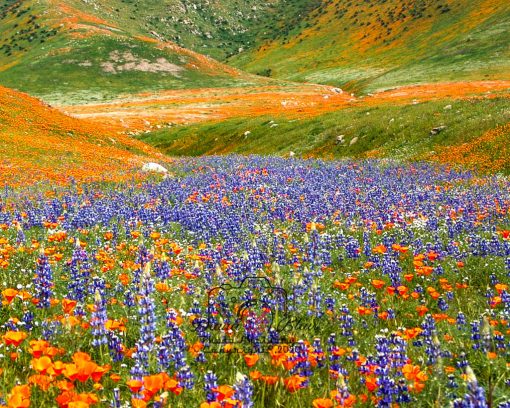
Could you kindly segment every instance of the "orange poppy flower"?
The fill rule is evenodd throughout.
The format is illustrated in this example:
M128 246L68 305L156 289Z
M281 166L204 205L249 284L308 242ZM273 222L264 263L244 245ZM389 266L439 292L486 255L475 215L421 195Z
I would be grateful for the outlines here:
M129 284L130 279L128 274L124 273L123 273L119 275L119 281L125 286Z
M256 364L259 359L259 358L258 354L248 354L244 356L244 359L248 367L252 367Z
M231 386L227 385L222 385L212 390L218 393L218 397L216 398L220 401L224 401L222 400L229 398L233 395L235 391L234 390Z
M3 338L6 345L12 345L16 347L17 347L28 337L27 333L20 331L7 331Z
M57 381L55 385L61 392L70 391L74 389L74 384L70 382L65 380L60 380L62 381Z
M42 375L38 374L40 375L33 375L29 377L28 382L37 386L41 389L41 390L46 391L48 390L51 384L51 378L46 375Z
M90 404L86 402L82 401L71 401L67 406L67 408L89 408L90 406Z
M402 368L402 372L404 376L407 380L415 380L417 375L420 371L420 367L417 365L407 364Z
M273 385L277 383L279 379L279 377L277 376L271 376L265 375L261 377L262 381L263 381L268 385Z
M170 291L170 287L166 283L162 282L158 282L155 286L156 290L161 293L169 292Z
M155 375L147 376L143 377L143 382L144 390L146 390L153 395L154 394L158 392L163 388L165 379L163 375L162 374L159 374Z
M425 388L425 384L415 381L414 383L409 386L409 388L410 392L415 393L419 393Z
M115 382L116 382L120 381L121 377L119 374L114 373L110 375L110 379Z
M241 402L232 398L228 398L223 401L222 400L223 406L225 408L239 408L241 403Z
M144 400L140 399L133 399L132 398L131 403L132 408L144 408L148 405L147 404Z
M10 288L8 288L2 291L2 295L5 299L8 305L9 304L10 304L14 298L18 295L19 291L15 290L17 289Z
M204 344L199 341L198 341L189 347L189 350L193 357L197 357L198 356L200 351L204 348ZM227 352L231 350L223 350ZM226 344L225 347L227 346Z
M373 392L374 391L378 388L377 381L375 377L366 377L366 381L365 384L369 392Z
M334 288L335 287L338 288L338 289L343 291L348 290L350 286L349 283L341 282L337 280L333 283Z
M313 400L312 404L314 408L332 408L333 406L333 401L329 398L319 398Z
M111 367L107 365L103 366L100 366L94 363L92 363L96 366L94 371L92 372L90 376L94 382L98 383L101 379L103 375L107 373L110 369Z
M358 313L363 316L364 315L370 315L372 312L373 311L369 308L363 306L359 306L357 309Z
M171 391L173 394L178 395L183 391L183 389L180 385L178 381L173 378L169 378L165 383L165 390Z
M205 402L201 403L200 408L222 408L222 407L221 403L214 401L212 402Z
M41 356L43 357L33 359L31 362L31 365L34 370L39 372L40 373L44 374L46 373L48 369L52 367L52 363L51 359L47 356Z
M126 382L126 383L128 387L132 393L137 393L141 390L143 386L143 382L141 380L131 379Z
M29 351L32 355L32 356L36 358L41 357L49 346L48 342L44 340L31 340L30 342L30 346Z
M98 366L94 362L86 361L78 364L77 365L77 373L75 378L79 381L81 382L85 382L95 373Z
M68 299L63 299L62 302L62 306L64 313L69 314L73 311L77 303L77 301Z
M425 315L428 311L429 310L426 306L422 305L420 305L416 307L416 311L418 312L419 316L421 316Z
M387 251L387 247L381 244L373 248L372 252L378 254L385 254Z
M8 396L7 401L7 406L10 408L28 408L30 405L30 387L27 385L18 385L13 388Z
M495 286L495 288L497 291L499 295L501 295L503 291L508 291L508 286L507 284L497 283Z
M377 279L373 279L371 282L371 283L376 289L380 289L384 287L386 283L382 280Z
M295 392L303 387L303 384L306 380L306 378L299 375L294 375L292 376L284 379L284 384L288 391L292 393Z
M65 376L72 381L74 381L77 377L78 373L78 369L76 364L65 364L65 367L62 373Z

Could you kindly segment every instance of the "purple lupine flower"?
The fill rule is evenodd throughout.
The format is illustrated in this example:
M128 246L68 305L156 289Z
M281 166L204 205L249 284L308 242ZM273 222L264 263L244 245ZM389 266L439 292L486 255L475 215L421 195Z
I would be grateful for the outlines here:
M155 305L152 296L154 289L154 283L150 274L150 263L146 263L140 284L139 299L139 310L138 308L140 323L140 336L136 344L136 352L132 355L135 363L131 371L132 377L139 380L143 376L149 374L149 358L155 347L156 327Z
M291 370L291 374L297 374L303 377L305 377L308 379L302 384L305 388L309 382L309 378L313 373L311 369L311 365L309 359L309 351L303 340L300 340L295 344L291 347L292 357L290 357L290 361L296 362Z
M204 377L204 389L206 393L206 401L208 402L212 402L216 400L218 393L214 391L218 386L217 380L217 376L211 371L207 371Z
M468 364L465 371L467 378L467 392L464 397L453 401L453 408L489 408L486 398L486 396L484 388L478 385L477 379L473 371Z
M241 402L241 408L253 408L253 386L247 376L238 374L237 377L238 377L236 382L233 386L234 390L234 398Z
M105 302L102 297L99 289L96 289L94 307L91 317L92 337L93 335L92 345L95 347L99 347L102 345L107 344L108 340L106 332L105 324L107 320L107 315L106 306Z
M113 391L113 400L110 405L111 408L121 408L122 404L121 398L120 395L120 389L118 388L114 388Z
M68 294L67 295L68 298L80 302L84 302L86 297L86 290L89 284L90 276L90 264L89 264L87 252L81 247L79 239L76 239L75 246L71 259L66 266L69 272Z
M35 291L34 297L38 300L37 307L40 308L50 308L50 301L53 294L53 276L51 268L47 258L44 254L43 250L41 250L41 254L38 259L36 268L34 281Z
M111 357L114 362L118 362L122 361L124 357L122 343L120 339L116 334L110 333L108 336L108 344L109 352Z

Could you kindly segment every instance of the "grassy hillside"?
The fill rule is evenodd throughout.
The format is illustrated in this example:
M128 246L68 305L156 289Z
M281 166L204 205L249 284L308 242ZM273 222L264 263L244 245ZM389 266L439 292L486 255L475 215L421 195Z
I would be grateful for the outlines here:
M78 10L104 18L126 31L134 35L142 34L166 41L171 41L183 47L188 48L217 59L223 59L228 56L239 53L240 49L246 49L255 45L256 36L266 24L269 17L274 16L278 5L285 2L281 0L176 0L116 0L84 2L80 0L66 0L67 4Z
M138 169L147 161L161 160L168 161L160 153L144 144L104 127L69 117L29 96L0 86L0 155L2 159L0 163L0 185L6 183L12 186L29 184L42 180L49 180L55 183L65 182L71 177L77 180L119 179L125 177L132 177L131 171Z
M228 86L263 83L267 81L247 75L211 59L168 42L145 36L133 29L133 24L116 19L110 20L108 15L96 7L95 3L81 3L82 9L75 8L72 1L58 2L51 0L8 0L0 5L0 84L27 92L53 103L69 104L86 101L108 100L123 94L173 89Z
M507 96L491 99L441 100L401 106L388 103L372 106L359 106L304 119L269 116L233 119L226 121L178 127L141 135L141 139L169 154L178 156L210 154L243 153L288 155L292 151L301 156L342 157L384 157L404 159L430 159L461 164L493 171L510 171L510 160L508 148L510 113ZM447 126L438 135L431 135L430 131L437 126ZM493 161L492 156L499 158Z
M228 60L233 64L250 72L265 73L274 77L336 85L359 91L370 91L404 84L458 80L510 78L510 3L505 0L408 0L388 1L384 0L356 1L347 0L319 1L308 0L292 2L293 6L280 5L279 20L270 24L272 29L265 28L258 36L258 47L239 54Z

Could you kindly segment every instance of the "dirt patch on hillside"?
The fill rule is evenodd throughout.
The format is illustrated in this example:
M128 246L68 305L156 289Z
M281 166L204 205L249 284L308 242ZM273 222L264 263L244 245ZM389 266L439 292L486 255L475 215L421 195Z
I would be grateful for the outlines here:
M154 62L147 59L137 57L130 52L129 51L121 53L118 51L114 51L109 54L109 60L100 64L104 72L115 74L125 71L136 71L156 73L169 73L176 76L183 70L183 68L170 62L165 57L157 58Z

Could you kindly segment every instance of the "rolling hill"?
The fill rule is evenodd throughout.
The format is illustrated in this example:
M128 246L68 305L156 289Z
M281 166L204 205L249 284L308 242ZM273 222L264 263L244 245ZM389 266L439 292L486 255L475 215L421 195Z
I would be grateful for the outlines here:
M170 89L241 86L267 83L268 80L248 75L205 56L181 47L142 30L136 30L136 25L118 18L111 18L92 2L40 0L8 0L0 5L0 83L5 86L18 89L39 97L53 104L71 104L78 102L110 100L122 95Z
M141 168L142 164L148 161L169 161L160 153L143 143L117 132L113 129L66 116L59 111L28 95L0 86L0 155L2 159L0 163L0 185L8 184L12 186L26 185L41 181L50 181L57 184L67 182L72 178L78 181L115 180L133 176L133 171Z
M335 0L331 1L311 1L281 2L270 24L259 31L254 42L257 46L244 51L229 59L230 63L249 72L265 73L274 77L300 81L329 84L366 92L407 84L480 79L510 79L510 3L505 0L367 0L363 1Z

